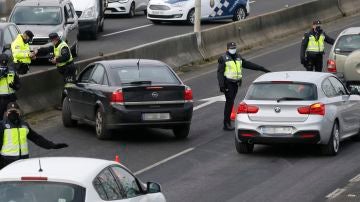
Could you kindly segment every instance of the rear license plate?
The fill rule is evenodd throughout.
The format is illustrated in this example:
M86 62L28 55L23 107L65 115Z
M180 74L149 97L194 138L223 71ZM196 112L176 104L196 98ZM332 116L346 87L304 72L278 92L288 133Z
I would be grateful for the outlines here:
M169 120L170 118L170 114L168 113L143 113L142 115L142 119L146 121L164 120Z
M262 127L261 130L263 134L286 134L286 135L294 133L293 132L293 128L291 127Z

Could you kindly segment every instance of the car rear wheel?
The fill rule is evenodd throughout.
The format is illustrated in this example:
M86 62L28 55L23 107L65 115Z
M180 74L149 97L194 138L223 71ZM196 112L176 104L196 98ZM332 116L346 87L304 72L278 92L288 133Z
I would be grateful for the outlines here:
M334 156L338 153L340 144L340 132L338 123L335 122L333 127L331 136L329 142L325 145L323 145L322 151L324 155Z
M254 149L254 144L244 143L246 142L239 142L235 137L235 145L237 152L241 154L245 154L252 153Z
M133 2L130 7L129 11L128 16L129 17L131 18L135 16L135 3Z
M66 96L63 101L62 108L62 121L64 126L67 127L73 127L77 125L77 120L72 119L71 116L70 103L68 98Z
M95 124L96 134L98 139L105 140L110 138L111 136L111 131L109 131L106 127L106 125L104 117L104 110L103 112L102 108L98 108L97 112L96 113Z
M78 42L76 42L76 44L74 46L73 48L72 46L71 53L73 57L77 57L78 55L79 46L78 48Z
M195 21L195 9L191 9L188 14L187 19L187 23L191 25L193 25Z
M184 139L188 137L190 130L190 124L186 124L186 125L177 126L173 128L173 132L175 137L178 139Z
M244 8L242 7L238 7L240 8L237 8L235 12L233 17L233 21L238 21L242 20L246 18L246 12Z

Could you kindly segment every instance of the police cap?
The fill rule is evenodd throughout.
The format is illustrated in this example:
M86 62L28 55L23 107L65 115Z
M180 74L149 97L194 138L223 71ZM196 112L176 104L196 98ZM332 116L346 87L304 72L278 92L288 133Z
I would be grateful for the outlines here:
M20 109L19 105L15 102L10 102L7 106L7 110L12 109L20 110Z
M49 39L52 40L60 38L58 34L56 33L50 33L49 35Z
M0 54L0 65L4 66L8 66L7 65L9 61L9 56L6 54Z
M24 33L31 39L35 36L34 35L30 30L26 30Z
M236 43L234 42L228 42L227 45L227 49L237 48L236 47Z

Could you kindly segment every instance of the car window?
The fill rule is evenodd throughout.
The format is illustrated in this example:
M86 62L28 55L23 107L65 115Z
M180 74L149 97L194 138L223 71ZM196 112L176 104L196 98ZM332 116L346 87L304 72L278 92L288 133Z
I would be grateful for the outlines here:
M10 18L10 22L12 22L18 25L58 25L60 24L62 20L61 15L60 8L55 6L19 6L14 9L13 15Z
M105 72L104 77L102 84L105 85L109 85L109 81L106 73Z
M337 96L337 94L335 90L335 89L331 83L329 79L325 79L322 84L322 89L324 93L327 97L332 97Z
M14 40L17 36L19 33L16 27L12 25L11 26L10 24L9 29L12 35L13 39Z
M360 36L359 34L355 34L353 35L345 35L340 37L335 46L335 49L339 49L342 52L347 52L349 53L355 50L360 49Z
M97 177L98 181L97 183L99 184L96 184L96 181L93 183L99 194L100 197L101 195L102 190L100 189L99 189L101 186L106 195L106 199L109 200L116 200L123 199L120 188L117 183L116 180L112 174L109 169L104 169Z
M69 6L71 10L73 17L73 19L76 15L76 12L74 8L72 3L69 3Z
M129 172L118 166L115 166L111 168L115 175L118 179L120 182L125 193L127 198L131 198L136 197L142 194L141 191L140 187L139 187L137 182L134 176L129 173Z
M5 29L4 32L4 37L3 41L4 39L4 44L11 44L13 40L12 37L11 33L10 33L9 29Z
M334 77L330 77L329 79L333 86L335 90L337 96L344 95L348 94L347 93L346 89L342 83L337 79Z
M101 199L106 200L107 200L107 197L104 187L100 181L98 177L93 181L93 183L94 187Z
M282 98L294 98L294 100L317 100L317 92L315 84L305 83L287 82L283 83L279 82L267 82L265 83L256 83L251 85L246 96L246 99L253 100L276 100Z
M73 13L69 5L67 5L69 4L65 5L66 12L69 19L73 19L74 18Z
M90 65L92 66L89 66L83 71L79 77L78 81L81 83L89 83L89 79L93 69L94 69L95 65Z
M104 67L101 65L97 65L95 70L93 72L91 76L90 83L102 84L105 72Z

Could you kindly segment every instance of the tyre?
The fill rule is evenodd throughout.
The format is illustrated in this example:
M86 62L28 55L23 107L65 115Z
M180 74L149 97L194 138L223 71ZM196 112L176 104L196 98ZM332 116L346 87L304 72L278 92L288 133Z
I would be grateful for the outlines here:
M340 135L339 126L337 122L335 122L333 126L333 127L332 131L331 136L328 143L327 144L322 146L322 151L324 155L333 156L334 156L338 153L340 144Z
M195 21L195 9L191 9L188 14L186 22L191 25L193 25Z
M157 20L149 20L154 24L161 24L161 21Z
M89 33L90 35L90 39L95 40L97 39L97 34L98 28L95 26L91 32Z
M133 2L130 7L129 11L128 16L129 17L131 18L135 16L135 3Z
M235 137L235 145L237 152L241 154L245 154L252 153L254 149L254 144L244 143L246 142L239 142Z
M78 55L79 46L78 48L78 42L75 43L77 44L73 45L75 46L71 48L71 53L73 57L77 57Z
M187 125L178 126L174 127L173 130L174 136L178 139L184 139L188 137L190 130L190 124L185 124Z
M144 14L147 15L147 10L144 10Z
M98 32L103 32L104 30L104 23L105 19L103 17L101 20L101 23L98 29L100 31Z
M66 96L63 101L62 108L62 121L64 126L67 127L73 127L77 125L77 120L72 119L71 116L70 103L68 98Z
M236 9L234 13L233 20L234 21L238 21L242 20L246 18L246 12L245 8L241 7L240 7Z
M108 130L106 126L106 122L104 118L104 112L101 107L99 107L96 112L95 123L96 135L98 139L103 140L110 139L111 137L111 131Z

